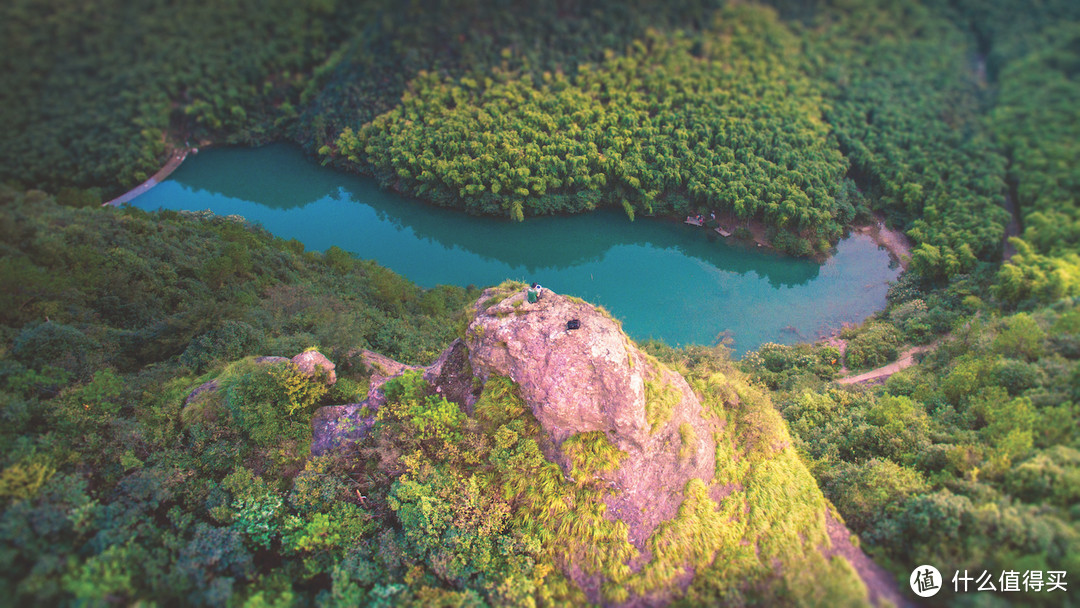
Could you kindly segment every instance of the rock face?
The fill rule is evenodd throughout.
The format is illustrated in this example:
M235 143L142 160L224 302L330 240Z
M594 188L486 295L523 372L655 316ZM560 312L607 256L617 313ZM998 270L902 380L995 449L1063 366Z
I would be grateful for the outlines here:
M476 304L476 315L467 332L466 343L473 372L483 381L493 374L506 376L516 382L538 421L558 445L579 432L604 431L614 445L628 454L620 467L608 476L615 492L607 499L609 512L629 525L631 542L641 548L659 523L675 516L686 484L692 477L711 483L716 465L712 418L704 416L701 405L683 378L639 350L623 333L617 321L585 302L546 291L537 303L529 303L524 290L507 295L489 289ZM681 451L682 432L693 428L694 444ZM568 472L568 463L561 454L553 454L554 459ZM579 329L568 329L567 321L579 320Z
M312 428L313 434L311 448L312 455L319 456L329 451L359 440L366 436L374 424L374 417L370 415L364 415L363 409L366 402L358 404L348 404L320 407L315 413L312 419Z
M333 385L336 381L335 364L316 350L309 350L295 356L291 359L292 363L296 365L299 370L310 377L315 375L318 367L328 374L327 385Z

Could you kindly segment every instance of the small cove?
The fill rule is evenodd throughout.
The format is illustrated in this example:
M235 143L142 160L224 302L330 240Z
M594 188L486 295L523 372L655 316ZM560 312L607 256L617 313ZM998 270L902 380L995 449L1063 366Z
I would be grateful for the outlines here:
M884 307L887 286L901 271L868 235L855 234L839 242L834 254L822 263L785 257L775 253L726 241L710 230L659 219L641 218L631 223L620 210L605 209L583 215L530 218L520 224L498 218L468 216L462 212L424 204L379 188L373 179L341 173L322 167L293 146L276 144L253 149L229 148L207 150L187 160L171 177L130 203L142 209L209 210L220 215L240 215L283 238L296 238L309 249L323 250L336 245L361 257L375 260L424 287L446 284L487 286L509 279L536 281L560 293L578 296L609 309L634 339L658 338L672 344L715 344L722 336L730 336L737 355L764 343L808 341L847 322L858 322Z

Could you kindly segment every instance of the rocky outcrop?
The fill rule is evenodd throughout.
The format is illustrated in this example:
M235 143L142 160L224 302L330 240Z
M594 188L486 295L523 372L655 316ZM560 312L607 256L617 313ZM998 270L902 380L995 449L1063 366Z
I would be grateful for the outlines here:
M219 387L219 384L217 380L211 380L200 385L191 391L185 399L183 404L184 408L198 402L208 395L217 391Z
M469 361L469 352L464 342L456 339L440 356L435 362L424 371L424 378L433 386L436 393L442 395L448 400L462 405L470 415L477 396L478 385L474 382L474 378Z
M313 421L315 455L350 444L369 433L379 408L384 405L383 384L408 370L420 370L433 389L471 414L480 390L493 375L511 379L546 436L533 438L547 458L561 467L567 493L562 498L572 510L545 523L557 537L553 559L593 603L633 607L666 605L702 573L713 577L718 567L725 585L764 588L780 581L786 594L795 582L830 572L841 588L852 583L850 570L819 558L831 551L825 521L827 503L791 446L784 423L768 400L725 363L713 371L695 370L692 377L710 406L705 407L685 379L639 348L623 334L620 324L604 311L578 299L546 291L538 301L530 302L522 285L508 284L485 291L475 305L464 339L456 341L427 369L404 365L367 350L359 353L372 374L368 396L362 403L321 408ZM636 551L624 547L621 523L610 526L619 532L594 538L616 551L592 553L571 542L585 533L603 528L593 517L620 521ZM609 561L589 570L575 560L585 554ZM612 446L624 454L613 457Z
M340 448L360 440L367 436L374 424L374 418L366 407L366 402L355 404L348 404L320 407L315 413L311 421L313 433L311 447L311 455L318 456L332 450Z
M335 364L316 350L310 350L299 354L291 359L279 356L261 356L253 358L255 363L268 366L292 362L297 365L298 369L309 376L314 376L316 367L320 367L327 372L327 381L329 385L336 383ZM219 388L219 379L213 379L200 385L191 391L185 399L183 405L185 407L196 403L217 392Z
M293 357L291 361L301 372L310 377L314 377L319 369L326 375L326 381L328 385L333 385L336 381L335 364L326 357L316 350L308 350Z
M422 371L424 378L434 386L436 392L468 408L474 403L472 376L468 368L467 352L463 342L456 340L440 356L433 364L425 368L403 364L370 350L361 350L359 354L364 364L371 373L367 396L361 403L327 406L317 409L312 421L313 437L311 451L316 456L358 441L367 435L374 424L374 413L386 402L382 387L387 381L408 371Z
M372 373L368 395L362 403L320 408L314 419L312 453L319 454L363 437L373 425L373 413L386 402L381 388L386 381L409 370L421 370L438 393L470 410L477 396L475 391L493 374L509 377L520 386L521 395L556 447L579 432L602 431L626 456L617 470L599 475L613 488L606 500L609 514L628 524L630 541L641 550L659 524L676 516L687 482L695 478L711 484L715 467L714 418L705 415L701 405L683 377L639 350L624 334L618 322L602 311L576 298L562 296L546 290L538 302L529 303L524 290L511 293L488 290L475 305L475 316L468 329L465 341L455 341L429 368L407 366L367 350L359 354ZM566 456L557 450L548 455L572 478L573 470ZM567 321L576 320L577 329L568 329ZM685 435L694 445L683 446Z
M620 467L607 476L614 491L607 500L609 512L629 525L631 542L641 548L658 524L675 516L687 482L694 477L710 484L714 475L715 459L714 426L683 377L643 353L626 337L617 321L588 303L545 290L538 302L529 303L524 290L508 294L489 289L476 305L475 316L465 336L472 372L483 381L493 374L506 376L517 383L524 399L556 445L579 433L602 430L614 445L628 454ZM552 455L569 475L568 461L560 454ZM694 444L682 450L683 434L692 435ZM568 321L577 320L578 329L568 329Z

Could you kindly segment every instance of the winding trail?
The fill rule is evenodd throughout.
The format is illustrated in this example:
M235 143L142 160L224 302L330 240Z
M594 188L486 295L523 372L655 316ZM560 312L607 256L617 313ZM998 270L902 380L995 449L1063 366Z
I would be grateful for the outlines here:
M939 340L930 344L911 348L902 352L895 362L886 365L854 376L843 377L835 381L840 384L851 384L884 382L891 375L915 364L915 356L936 347L941 342Z
M129 202L158 184L163 181L182 164L191 150L184 148L173 152L168 162L157 172L151 177L135 188L109 201L103 203L103 206L118 206Z

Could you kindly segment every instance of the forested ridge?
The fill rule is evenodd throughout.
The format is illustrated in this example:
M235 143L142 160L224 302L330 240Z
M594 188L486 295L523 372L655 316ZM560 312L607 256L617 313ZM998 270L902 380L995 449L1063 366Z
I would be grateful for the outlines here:
M718 210L767 225L773 245L795 255L827 250L851 223L883 217L915 243L909 269L890 290L888 309L838 337L845 345L766 346L733 363L722 348L646 346L707 397L717 373L749 395L739 416L776 422L866 551L905 584L913 566L931 562L949 579L953 571L1080 571L1080 250L1080 84L1080 5L1074 2L855 0L807 3L594 3L249 1L198 9L155 0L80 4L15 0L0 8L0 398L1 402L0 551L3 597L16 603L138 602L209 604L542 605L582 601L560 549L583 537L618 552L606 519L559 530L528 501L595 501L594 488L536 484L550 467L511 384L484 387L486 411L467 417L411 378L399 382L377 432L361 451L309 458L310 418L317 406L361 399L369 377L355 349L368 348L409 363L429 363L460 330L460 312L480 292L444 286L429 291L336 249L316 254L231 218L93 208L153 173L172 148L209 141L222 146L291 139L338 168L372 173L384 184L432 203L527 221L529 215L621 206L631 218ZM681 601L811 605L798 580L772 581L757 561L708 532L717 525L704 497L689 493L685 531L739 557L701 569ZM338 363L339 382L326 391L284 367L268 374L254 356L297 353L314 346ZM876 386L837 386L837 374L885 365L907 346L937 344L920 363ZM993 600L1020 605L1062 605L1062 594L995 593ZM191 389L213 379L224 389L203 407L181 408ZM1009 198L1022 225L1012 258L1002 262ZM817 581L825 598L857 598L836 571ZM611 451L589 443L582 466L603 466ZM672 575L659 568L636 582L638 591ZM762 466L756 473L782 485L780 471ZM930 602L974 601L944 593ZM682 564L674 549L663 566Z

